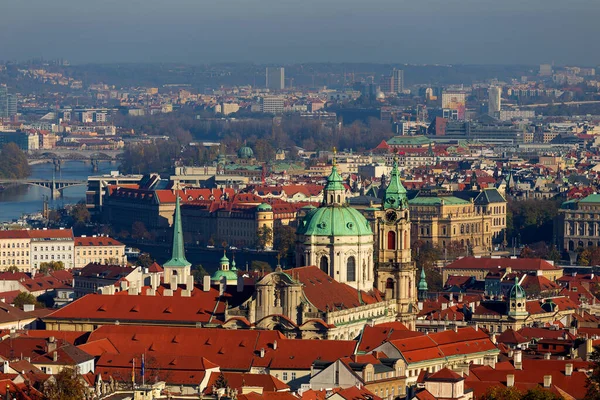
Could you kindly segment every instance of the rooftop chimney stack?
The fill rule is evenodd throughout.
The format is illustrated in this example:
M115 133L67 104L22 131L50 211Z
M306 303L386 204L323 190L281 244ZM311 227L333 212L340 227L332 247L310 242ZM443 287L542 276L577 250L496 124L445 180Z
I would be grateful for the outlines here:
M507 381L506 386L509 387L513 387L515 382L515 378L514 374L510 374L508 375L507 376Z
M514 366L516 370L522 370L522 351L520 350L515 350L514 353Z
M565 375L568 376L572 376L573 370L573 364L569 363L565 365Z
M210 291L211 285L211 279L209 275L205 275L203 278L202 290L205 292L206 292Z
M544 388L550 388L552 385L552 375L544 375Z

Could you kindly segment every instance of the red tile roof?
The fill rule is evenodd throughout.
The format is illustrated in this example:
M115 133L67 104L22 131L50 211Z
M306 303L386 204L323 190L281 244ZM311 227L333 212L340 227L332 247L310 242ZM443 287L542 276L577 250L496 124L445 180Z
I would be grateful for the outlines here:
M96 237L91 237L88 236L84 237L75 237L75 246L125 246L124 244L116 240L109 237L104 236Z
M304 285L303 291L309 302L321 311L340 309L348 309L357 307L366 304L373 304L380 301L375 290L369 293L362 291L358 291L350 286L339 282L330 277L316 266L307 266L284 271L289 275L298 280Z
M504 268L510 267L513 271L527 271L550 270L560 270L560 268L553 265L547 261L542 259L526 258L519 258L515 259L511 258L489 258L483 257L479 258L473 257L464 257L453 262L444 267L446 269L484 269L495 270L499 267Z
M269 374L255 374L231 372L213 372L210 375L204 394L212 394L212 387L216 382L220 375L222 374L227 381L228 387L238 390L238 393L242 393L242 386L261 387L264 391L271 392L289 391L289 386L274 376Z
M425 381L448 382L454 382L464 380L462 376L456 373L448 368L444 368L440 370L425 378Z
M366 324L359 339L358 352L369 352L389 340L403 339L404 338L425 335L422 333L408 330L404 325L398 322L395 322L387 324L382 324L371 326Z
M191 297L175 296L163 296L129 295L125 292L121 292L120 295L111 295L89 294L71 303L47 316L45 320L86 320L99 322L106 321L112 324L116 320L125 323L183 323L190 324L197 323L220 322L215 317L223 314L225 310L225 304L220 299L218 290L212 288L207 292L197 289L193 290Z

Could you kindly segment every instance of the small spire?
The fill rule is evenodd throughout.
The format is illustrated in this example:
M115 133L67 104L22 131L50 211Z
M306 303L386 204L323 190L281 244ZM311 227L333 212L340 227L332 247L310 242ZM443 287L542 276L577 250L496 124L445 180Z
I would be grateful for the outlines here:
M333 155L332 164L335 168L337 165L337 151L336 147L333 147Z
M184 243L181 219L180 210L180 198L178 194L176 194L176 202L173 225L173 234L172 253L171 258L168 262L163 265L163 267L186 267L192 265L185 257Z

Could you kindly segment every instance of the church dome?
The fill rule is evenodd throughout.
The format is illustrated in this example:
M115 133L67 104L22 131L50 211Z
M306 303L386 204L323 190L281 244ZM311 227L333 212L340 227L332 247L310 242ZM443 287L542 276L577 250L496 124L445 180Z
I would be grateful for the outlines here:
M509 294L509 298L512 299L525 299L526 297L526 293L522 286L519 285L518 280L519 279L515 279L515 283L510 290Z
M253 151L250 147L246 146L239 148L237 155L238 153L238 158L243 159L249 159L254 157L254 155Z
M360 212L353 208L346 206L326 206L313 209L307 213L300 223L297 232L298 234L308 236L372 236L373 234L370 225L364 216Z
M211 278L211 281L220 282L222 277L224 276L228 282L234 281L237 282L237 277L238 279L237 272L234 270L217 270L213 275Z
M256 207L257 211L268 212L268 211L272 211L272 207L268 204L266 203L262 203Z

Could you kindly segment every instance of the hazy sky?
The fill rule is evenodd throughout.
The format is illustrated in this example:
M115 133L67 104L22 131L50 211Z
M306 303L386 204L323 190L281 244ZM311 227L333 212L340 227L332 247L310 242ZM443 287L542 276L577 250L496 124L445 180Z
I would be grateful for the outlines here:
M251 61L259 63L284 63L322 61L417 63L536 64L554 61L558 64L600 65L600 0L212 0L0 0L0 60L21 60L34 57L65 58L75 63L96 62L176 62L197 63L227 61Z

